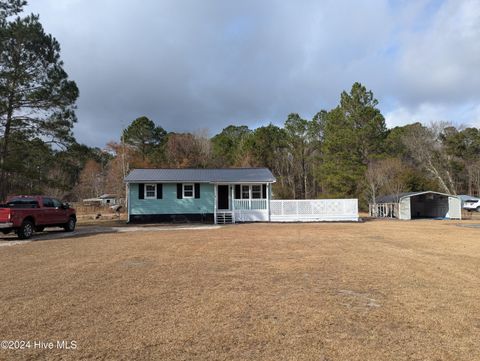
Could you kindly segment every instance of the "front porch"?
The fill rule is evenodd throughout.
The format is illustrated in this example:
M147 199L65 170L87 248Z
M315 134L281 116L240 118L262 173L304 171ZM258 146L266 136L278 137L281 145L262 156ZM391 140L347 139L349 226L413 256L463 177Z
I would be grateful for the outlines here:
M269 221L269 208L271 189L267 182L262 184L215 184L215 203L214 220L215 224L220 224L242 222Z

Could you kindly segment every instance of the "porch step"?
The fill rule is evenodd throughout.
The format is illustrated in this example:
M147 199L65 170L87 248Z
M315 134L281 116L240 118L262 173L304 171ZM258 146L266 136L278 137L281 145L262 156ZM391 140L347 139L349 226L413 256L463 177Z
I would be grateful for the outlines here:
M234 222L233 216L232 212L218 212L220 213L217 213L216 221L217 219L217 224L233 224Z

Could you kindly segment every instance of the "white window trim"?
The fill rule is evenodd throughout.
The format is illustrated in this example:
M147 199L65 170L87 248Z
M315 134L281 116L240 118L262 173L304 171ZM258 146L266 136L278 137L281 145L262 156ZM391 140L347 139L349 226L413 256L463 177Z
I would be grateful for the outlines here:
M182 198L190 199L195 197L195 188L194 184L188 183L184 183L186 184L182 184ZM186 196L185 193L185 186L191 186L192 188L192 196Z
M268 198L263 198L263 183L258 183L260 184L240 184L240 199L248 200L249 199L266 199ZM260 186L260 198L253 198L253 186ZM244 198L243 195L243 187L248 187L249 198Z
M262 184L254 184L250 186L250 191L251 199L264 199L263 196L263 188ZM260 188L259 193L260 191L260 197L258 198L253 198L253 192L254 194L253 188L254 186L258 186Z
M156 199L157 197L157 184L153 184L152 183L148 184L145 184L144 189L144 199ZM147 187L149 186L153 186L155 191L154 194L155 192L154 196L148 196Z

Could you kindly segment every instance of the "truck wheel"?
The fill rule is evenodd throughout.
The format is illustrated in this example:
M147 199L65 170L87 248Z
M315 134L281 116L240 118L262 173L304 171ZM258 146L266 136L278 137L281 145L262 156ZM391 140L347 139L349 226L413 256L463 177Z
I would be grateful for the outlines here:
M477 210L475 211L480 212L480 206L475 209Z
M76 219L74 217L70 217L69 220L64 226L65 231L69 232L73 232L75 229L76 223Z
M17 232L17 235L19 239L29 239L33 234L34 230L34 226L32 222L27 220L25 221L24 221L20 227Z
M43 232L45 228L44 226L36 226L35 228L35 232Z

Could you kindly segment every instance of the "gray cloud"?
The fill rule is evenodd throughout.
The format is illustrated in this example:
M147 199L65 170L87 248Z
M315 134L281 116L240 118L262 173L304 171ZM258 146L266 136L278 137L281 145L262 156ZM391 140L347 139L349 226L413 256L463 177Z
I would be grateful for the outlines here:
M93 3L79 0L32 0L27 10L39 13L43 24L60 42L67 71L79 86L81 94L78 104L78 125L74 128L77 139L90 145L103 146L107 141L118 139L122 127L138 116L145 114L169 131L193 131L207 128L213 133L232 123L254 126L271 121L280 125L291 111L310 118L318 110L335 106L342 90L349 89L353 82L360 81L373 90L390 125L402 124L420 117L445 115L445 119L480 125L480 112L475 105L480 100L479 89L479 0L461 0L429 1L375 0L363 2L339 1L283 1L277 0L230 2L215 0L202 1L172 0L134 2L99 0Z

